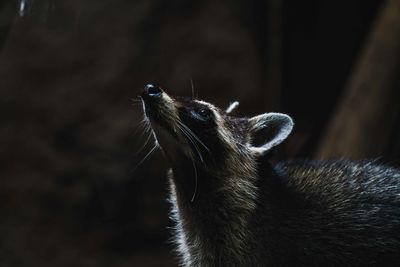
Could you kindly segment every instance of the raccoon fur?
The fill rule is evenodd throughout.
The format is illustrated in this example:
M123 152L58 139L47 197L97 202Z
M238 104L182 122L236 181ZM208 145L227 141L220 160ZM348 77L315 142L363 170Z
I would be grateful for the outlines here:
M160 88L149 84L145 88L141 96L146 117L152 128L156 141L171 165L169 172L171 214L175 224L174 240L182 266L400 266L400 170L372 162L332 161L291 161L272 164L269 159L270 151L286 139L292 130L294 121L287 115L278 113L266 113L250 118L236 118L229 114L233 107L228 108L228 113L207 102L189 98L173 98Z

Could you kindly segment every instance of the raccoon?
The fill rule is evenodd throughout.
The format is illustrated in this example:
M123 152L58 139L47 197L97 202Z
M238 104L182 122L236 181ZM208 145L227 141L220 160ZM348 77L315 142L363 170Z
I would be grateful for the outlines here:
M238 104L235 103L224 111L207 102L190 98L178 97L174 98L158 87L150 84L145 86L141 95L145 116L151 126L156 141L171 165L168 175L170 188L171 216L175 223L174 241L182 266L400 266L400 170L372 162L332 161L304 161L296 160L272 164L270 152L287 138L295 125L288 115L277 113L267 113L249 118L239 118L231 116L230 111Z

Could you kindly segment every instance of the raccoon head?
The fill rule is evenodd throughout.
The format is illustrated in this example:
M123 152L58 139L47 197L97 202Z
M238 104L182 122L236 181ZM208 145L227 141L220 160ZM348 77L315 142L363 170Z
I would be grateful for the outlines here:
M237 102L230 106L226 112L209 103L195 99L180 97L174 99L159 87L147 84L141 94L145 114L151 125L155 137L162 150L171 161L178 161L184 158L189 158L199 166L211 171L217 172L232 164L241 165L265 154L286 139L293 127L293 121L288 115L277 113L266 113L250 118L239 118L230 116L230 112Z

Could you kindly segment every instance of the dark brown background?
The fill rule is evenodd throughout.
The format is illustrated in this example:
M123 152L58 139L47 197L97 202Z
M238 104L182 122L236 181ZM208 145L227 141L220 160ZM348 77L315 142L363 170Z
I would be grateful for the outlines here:
M173 95L191 95L191 79L200 98L225 108L233 99L241 102L238 114L249 116L268 111L288 112L296 121L295 132L282 148L277 157L326 157L375 158L399 166L400 144L399 76L400 56L400 38L396 33L400 7L393 1L371 0L336 1L320 0L306 1L284 0L219 1L95 0L41 0L7 0L0 4L0 266L176 266L167 228L169 225L165 172L167 165L159 151L136 169L137 164L151 147L139 151L146 137L137 125L142 117L141 107L132 103L147 82L157 83ZM23 11L19 11L22 1L26 5Z

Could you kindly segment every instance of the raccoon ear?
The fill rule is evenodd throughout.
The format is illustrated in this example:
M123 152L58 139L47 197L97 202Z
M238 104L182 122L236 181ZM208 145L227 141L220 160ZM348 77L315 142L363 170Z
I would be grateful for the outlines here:
M272 148L278 145L286 139L291 132L294 125L293 121L289 115L278 113L265 113L260 115L253 117L249 119L250 125L251 142L248 147L255 153L262 155L268 152Z
M229 105L225 111L225 113L229 114L230 113L236 109L238 107L239 103L238 101L235 101Z

